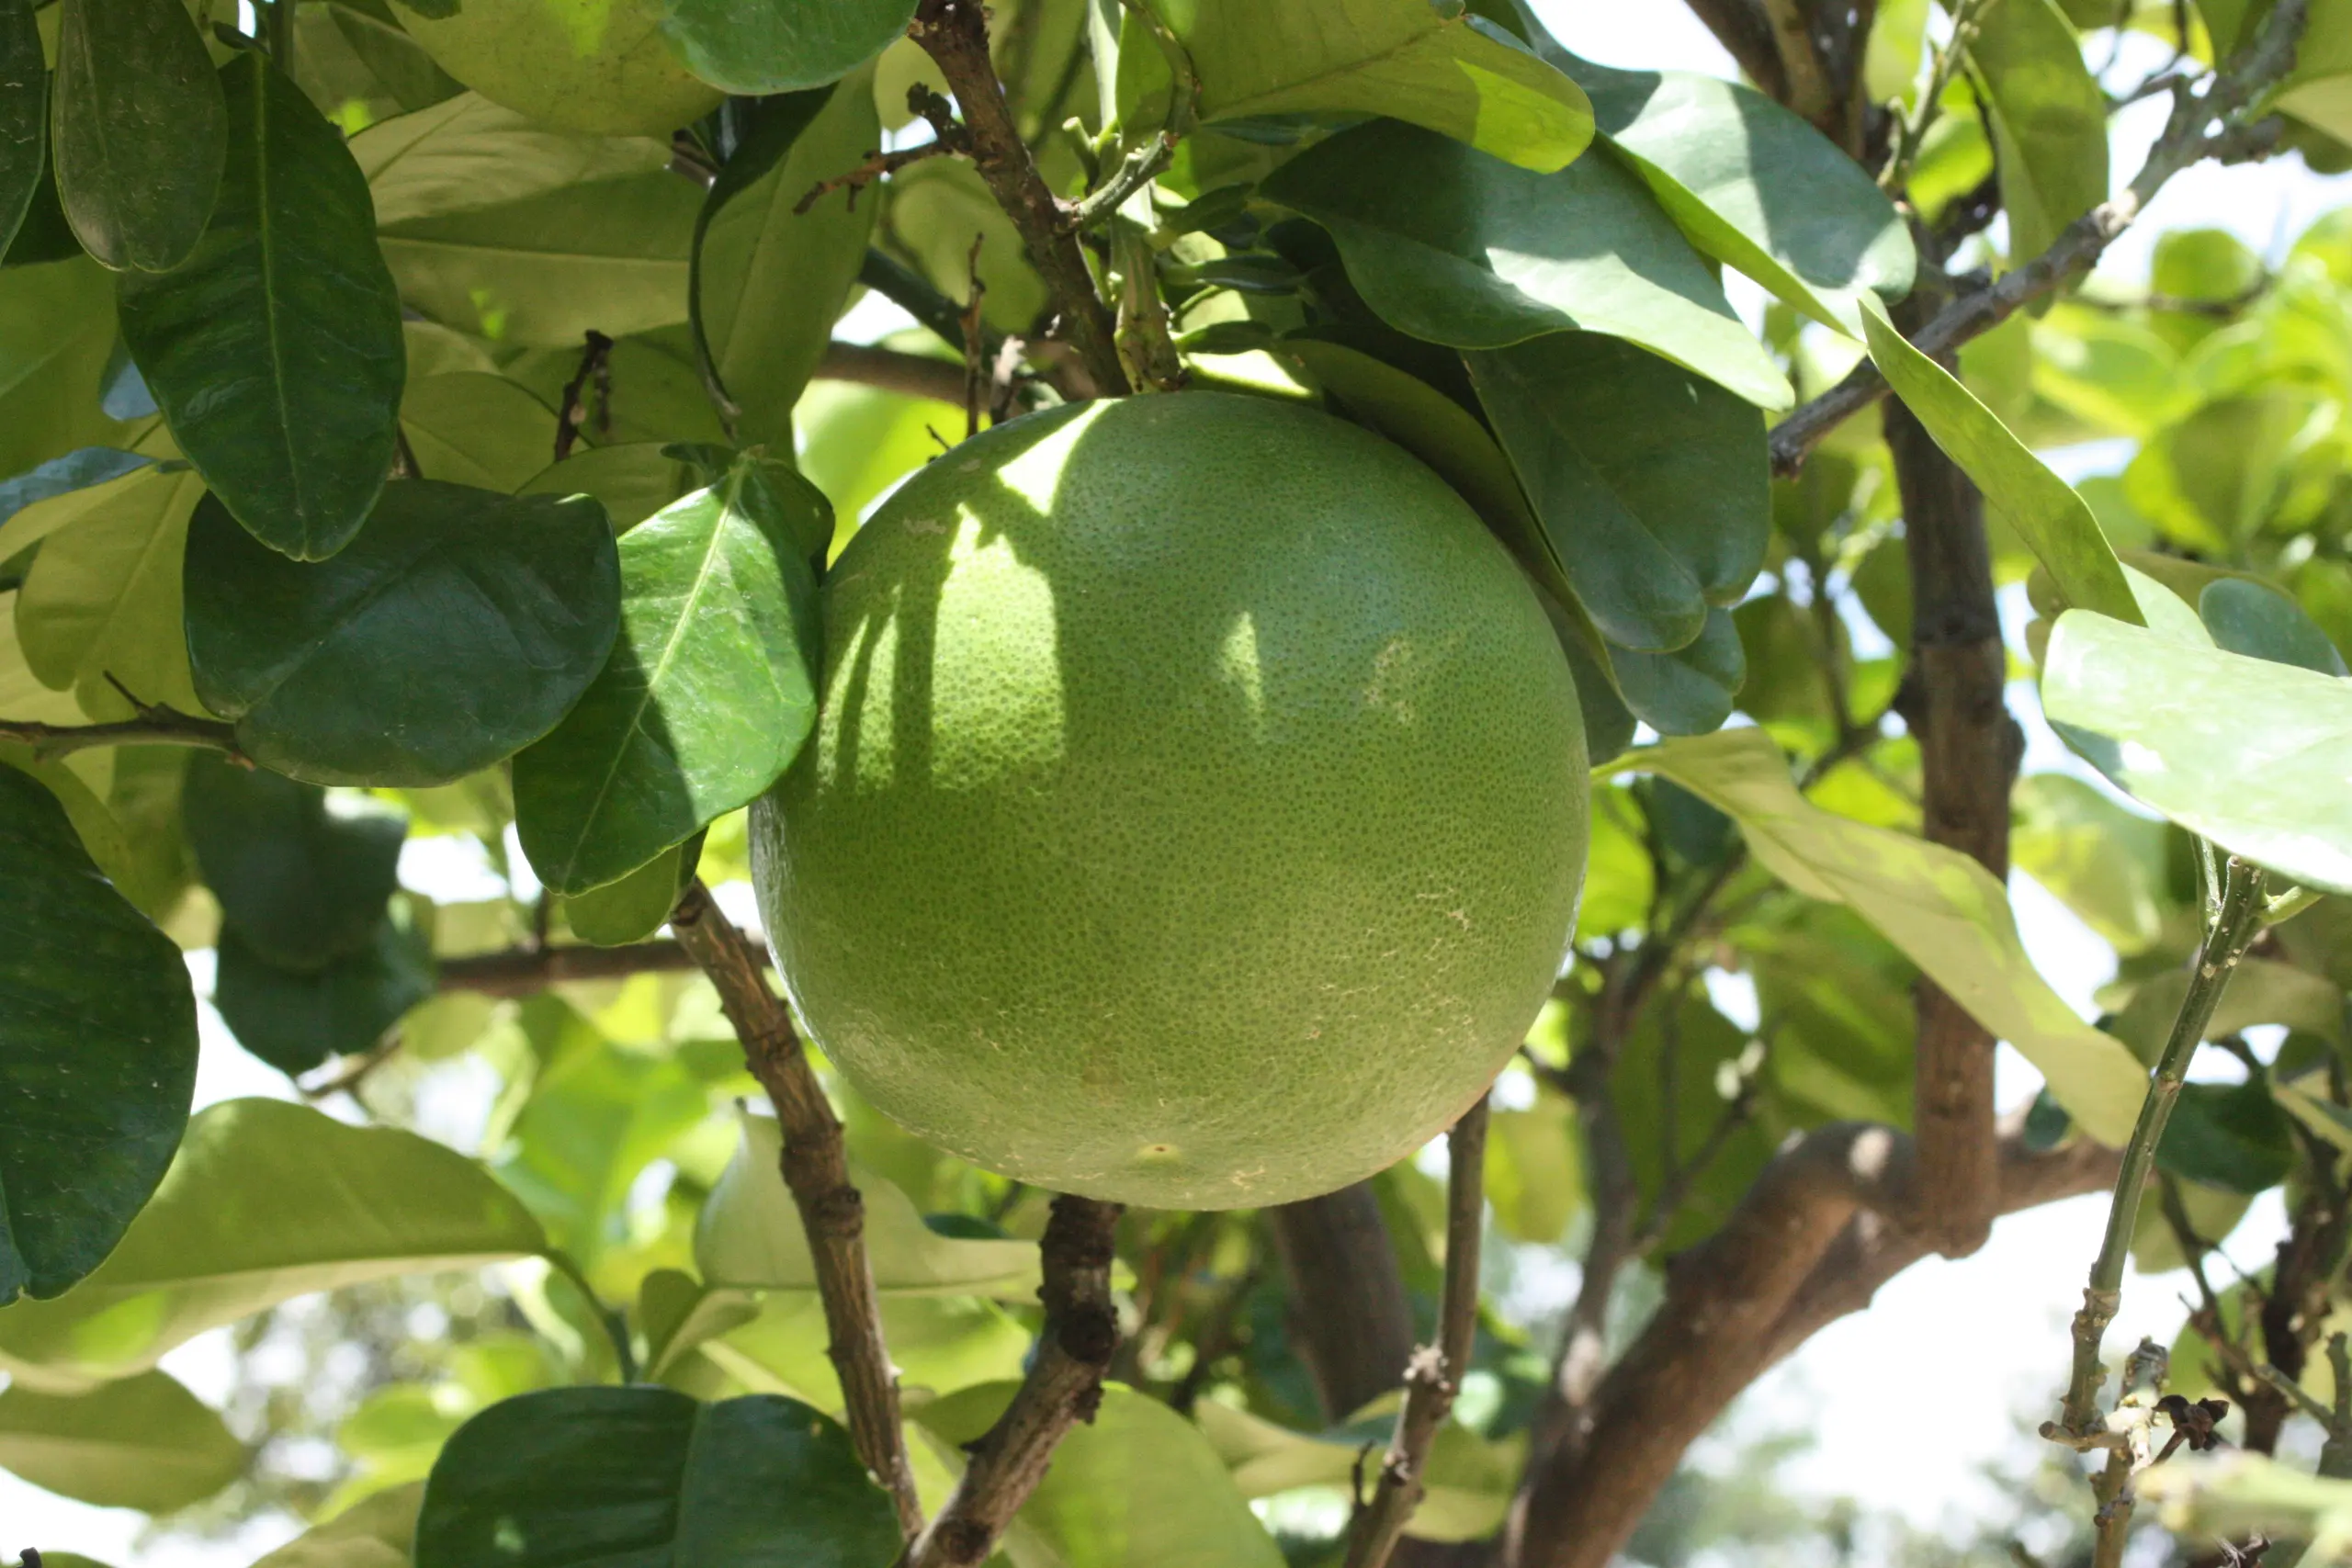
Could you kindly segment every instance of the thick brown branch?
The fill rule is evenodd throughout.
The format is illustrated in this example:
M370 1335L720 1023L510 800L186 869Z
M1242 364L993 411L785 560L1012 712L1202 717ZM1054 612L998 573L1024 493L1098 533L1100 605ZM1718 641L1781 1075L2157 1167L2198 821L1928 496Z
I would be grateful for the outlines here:
M1830 84L1819 51L1812 36L1804 0L1762 0L1786 85L1781 101L1790 108L1826 131L1833 124Z
M1903 406L1886 410L1885 429L1902 496L1905 544L1915 604L1912 660L1903 716L1922 747L1923 836L1971 856L2000 880L2007 876L2010 795L2022 751L2022 733L2004 705L2006 666L1980 492ZM1994 1216L1997 1183L1993 1034L1943 990L1923 978L1917 987L1915 1099L1922 1206L1911 1227L1946 1256L1965 1256L1983 1245Z
M963 401L967 378L963 368L952 362L923 355L861 344L835 342L829 345L814 374L819 378L846 381L954 404Z
M640 973L691 971L699 965L683 945L673 941L657 941L616 947L573 946L549 947L520 946L492 953L441 960L437 982L441 990L469 990L497 997L519 998L533 995L556 983L618 978Z
M0 718L0 740L28 744L41 760L51 760L86 749L112 746L158 744L213 750L250 766L229 724L180 713L166 706L143 706L141 717L119 722L79 726L61 726L37 721Z
M1290 1325L1294 1341L1331 1422L1344 1420L1367 1403L1396 1386L1414 1350L1414 1322L1400 1268L1373 1184L1367 1180L1319 1197L1272 1208L1267 1212L1274 1244L1291 1289Z
M2280 0L2267 18L2260 35L2201 95L2178 86L2171 118L2130 186L2068 226L2046 251L1991 284L1952 301L1911 336L1914 343L1931 355L1945 355L2088 270L2173 175L2209 156L2245 156L2267 152L2271 138L2239 122L2242 111L2290 69L2308 0ZM1840 423L1884 397L1889 388L1867 360L1834 388L1798 409L1774 427L1770 441L1772 467L1778 475L1794 474L1813 447Z
M971 141L972 161L998 202L1021 233L1028 257L1044 280L1066 335L1076 349L1099 395L1119 395L1129 389L1115 344L1114 321L1101 297L1063 204L1046 185L1011 113L990 60L985 8L978 0L923 0L909 32L938 65L955 96Z
M784 1138L782 1174L799 1213L814 1263L830 1336L829 1352L842 1389L850 1430L860 1458L892 1495L902 1533L911 1540L923 1523L900 1422L898 1383L887 1352L874 1280L863 1240L863 1200L849 1177L842 1129L798 1039L788 1010L766 984L764 956L720 910L698 878L681 898L671 922L679 942L713 982L728 1019L736 1030L751 1068L775 1107Z
M1758 0L1687 0L1688 8L1711 30L1751 82L1770 96L1785 101L1787 86L1770 21Z
M1917 1174L1908 1139L1890 1128L1838 1123L1792 1139L1767 1168L1721 1231L1670 1263L1666 1300L1633 1348L1608 1374L1594 1402L1591 1434L1577 1455L1531 1470L1503 1546L1507 1568L1602 1568L1622 1547L1689 1445L1752 1380L1825 1322L1867 1303L1870 1291L1928 1249L1876 1215L1905 1213L1916 1200ZM2005 1213L2100 1188L2114 1176L2112 1153L2090 1147L2031 1155L2013 1134L2005 1139L2000 1206Z
M1478 1314L1479 1257L1484 1204L1483 1167L1488 1120L1487 1101L1483 1098L1453 1125L1449 1137L1448 1216L1444 1276L1437 1343L1415 1350L1407 1370L1405 1401L1372 1500L1352 1521L1345 1568L1385 1568L1426 1490L1421 1473L1436 1436L1450 1412L1472 1352Z
M904 1568L972 1568L989 1559L1008 1524L1044 1475L1055 1449L1074 1424L1092 1421L1119 1334L1109 1279L1119 1205L1064 1194L1056 1198L1042 1245L1046 1319L1030 1371L1002 1416L972 1448L970 1461L953 1495L903 1558Z

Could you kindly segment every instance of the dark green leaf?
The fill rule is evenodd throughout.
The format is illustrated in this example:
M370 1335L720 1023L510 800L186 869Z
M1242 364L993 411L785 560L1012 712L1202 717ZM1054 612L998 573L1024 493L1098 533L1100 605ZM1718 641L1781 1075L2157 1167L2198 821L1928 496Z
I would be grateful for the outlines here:
M662 927L696 869L703 838L700 834L671 849L616 881L562 901L564 919L575 936L594 945L619 946L648 940Z
M21 1303L0 1313L0 1365L17 1383L52 1392L78 1392L143 1371L198 1334L302 1294L406 1274L467 1269L544 1252L545 1235L522 1204L477 1165L443 1145L401 1129L351 1127L307 1106L249 1098L213 1105L187 1124L186 1143L154 1196L106 1261L78 1287L55 1302Z
M0 267L14 268L79 257L85 253L63 212L56 182L53 158L44 158L38 184L13 241L0 256Z
M200 1502L234 1480L244 1468L248 1453L214 1411L161 1371L150 1371L77 1396L44 1393L18 1385L0 1393L0 1467L51 1492L95 1506L163 1513Z
M1535 171L1556 170L1586 150L1592 134L1592 108L1575 84L1458 4L1434 5L1428 0L1291 0L1274 8L1255 0L1150 0L1151 10L1173 31L1198 75L1198 110L1205 122L1264 121L1274 117L1390 115ZM1170 74L1160 52L1131 30L1136 41L1119 51L1117 106L1120 123L1139 129L1162 123Z
M28 775L0 765L0 1303L28 1292L44 1299L62 1292L107 1257L163 1176L182 1134L193 1092L197 1043L194 998L177 948L101 877L54 796Z
M687 66L703 80L736 95L764 96L818 87L833 82L874 56L904 32L915 11L914 0L828 0L821 5L801 0L670 0L661 29Z
M630 1568L657 1562L668 1568L882 1568L901 1546L889 1498L867 1475L844 1430L814 1408L776 1395L753 1395L707 1405L669 1389L640 1387L552 1389L503 1401L473 1418L450 1439L428 1481L413 1548L418 1568Z
M122 333L179 446L241 524L269 547L299 559L322 559L339 551L364 523L392 464L405 364L398 294L374 238L375 221L366 182L341 137L292 82L250 51L222 68L232 132L219 203L201 243L179 268L162 277L128 275L118 284Z
M1611 647L1610 657L1618 692L1632 713L1665 736L1702 735L1718 729L1729 715L1746 674L1745 654L1731 611L1711 606L1699 637L1682 648L1662 653Z
M2290 1118L2278 1106L2266 1083L2258 1080L2232 1085L2192 1083L2183 1085L2155 1156L2158 1168L2168 1174L2237 1193L2257 1194L2285 1179L2293 1156Z
M1694 73L1622 71L1580 60L1539 32L1536 50L1587 90L1600 133L1635 169L1695 246L1753 278L1792 306L1850 333L1860 332L1857 296L1867 289L1893 300L1910 289L1917 260L1904 220L1859 164L1797 115L1748 86Z
M243 535L220 508L208 501L191 526L187 571L188 646L207 706L237 723L241 743L264 764L319 783L419 786L446 784L496 762L548 732L582 694L613 646L620 592L616 551L602 507L587 497L514 497L414 479L387 487L364 532L334 560L309 566L276 557Z
M576 894L616 880L766 789L792 761L813 722L819 641L815 581L803 538L830 531L830 508L813 487L782 466L746 457L718 484L686 497L625 536L621 542L622 632L604 670L560 726L514 761L517 829L543 884L559 893Z
M334 1056L369 1051L401 1016L434 994L435 971L428 939L404 903L396 901L368 946L312 972L291 971L270 964L228 929L220 935L213 1001L244 1049L292 1077L316 1067Z
M837 196L795 210L816 184L855 165L881 139L869 79L864 73L840 85L763 105L750 135L712 187L696 225L692 288L695 324L708 365L737 412L736 434L741 443L791 450L791 411L828 348L833 323L862 265L878 200L850 205ZM833 10L781 0L781 7L813 17ZM712 9L735 8L735 0L706 0Z
M1985 8L1967 54L1984 86L1984 104L1991 122L2013 260L2023 262L2046 250L2064 226L2107 197L2109 176L2108 105L2104 94L2086 63L2075 28L2052 0L2002 0Z
M2291 598L2260 582L2240 578L2221 578L2206 585L2198 600L2199 616L2217 646L2226 651L2311 670L2324 675L2341 677L2352 672L2327 636Z
M2343 785L2352 768L2352 682L2219 649L2078 610L2062 615L2052 628L2043 660L2042 699L2045 714L2066 739L2120 788L2191 831L2305 886L2352 894L2352 796Z
M50 166L47 143L48 81L33 0L0 0L0 255L8 253Z
M384 809L330 808L323 791L264 770L243 768L208 755L191 762L182 797L187 834L208 885L221 904L224 926L266 961L284 968L314 972L372 943L393 889L407 820Z
M1483 405L1580 604L1605 636L1627 649L1660 651L1685 647L1700 635L1711 606L1736 604L1762 564L1770 522L1766 432L1754 409L1722 389L1620 339L1589 333L1555 333L1507 348L1465 355Z
M1777 365L1727 305L1719 283L1637 176L1608 158L1583 158L1553 175L1534 175L1439 135L1396 121L1376 121L1333 136L1280 168L1261 188L1266 198L1298 210L1330 230L1356 289L1383 319L1413 336L1465 348L1500 348L1547 333L1578 329L1627 338L1691 368L1768 410L1788 407L1793 394Z
M110 268L165 272L187 259L204 233L221 182L229 132L221 86L196 24L179 0L65 0L60 29L52 134L61 204L87 253Z
M2114 552L2088 505L1952 375L1905 339L1873 302L1864 301L1864 323L1872 358L1895 391L1939 446L1973 479L2047 570L2068 604L2137 623L2142 616Z

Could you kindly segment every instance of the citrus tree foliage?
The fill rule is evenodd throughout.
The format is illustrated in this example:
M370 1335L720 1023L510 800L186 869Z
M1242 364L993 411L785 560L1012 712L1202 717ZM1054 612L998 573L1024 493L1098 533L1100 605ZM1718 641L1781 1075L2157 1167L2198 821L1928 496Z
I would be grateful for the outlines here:
M277 1565L885 1564L1008 1561L1017 1568L1373 1562L1378 1528L1519 1564L1600 1564L1626 1541L1682 1448L1752 1375L1913 1256L1969 1250L1996 1213L2112 1182L2117 1148L2151 1161L2098 1269L2199 1267L2170 1386L2244 1407L2243 1445L2267 1454L2298 1410L2328 1427L2327 1472L2352 1474L2352 1407L2327 1394L2352 1182L2352 212L2265 256L2216 230L2162 235L2146 277L2083 275L2167 175L2202 156L2352 162L2352 7L2338 0L1706 5L1747 81L1598 65L1500 0L1009 0L983 23L966 0L0 0L0 1467L94 1505L311 1514ZM785 1010L725 937L786 773L840 732L826 660L874 657L824 620L841 552L891 491L985 428L1090 397L1212 392L1337 416L1500 545L1576 682L1523 716L1590 800L1574 950L1494 1091L1482 1156L1416 1160L1283 1211L1127 1212L1107 1255L1072 1254L1046 1194L921 1141L820 1060L805 1097ZM387 1285L471 1301L346 1393L333 1487L271 1483L272 1441L319 1413L204 1404L158 1364L199 1334ZM2340 1529L2336 1495L2241 1472L2154 1484L2180 1529ZM2086 1022L2042 978L2007 901L2010 867L2054 894L2120 961ZM2146 171L2109 168L2118 30L2160 38L2179 106ZM1458 1288L1481 1223L1507 1274L1575 1246L1585 1286L1566 1324L1521 1322ZM195 1105L199 956L218 1037L288 1077L288 1096ZM2257 1197L2283 1188L2291 1237L2251 1275L2207 1264ZM2047 1086L1996 1135L1984 1070L1997 1038ZM2003 677L2074 754L2017 779ZM2202 1446L2211 1410L2126 1394L2111 1422ZM1060 1311L1087 1269L1117 1335L1080 1348ZM2037 454L2097 440L2127 456L2071 486ZM1470 1347L1444 1378L1406 1372L1415 1326ZM2099 1529L2120 1531L2145 1448L2101 1480ZM1663 1302L1632 1352L1611 1363L1611 1301ZM1043 1433L1052 1464L1001 1481L1007 1433ZM856 955L827 970L828 1006L859 1007ZM2236 1064L2176 1085L2200 1040Z

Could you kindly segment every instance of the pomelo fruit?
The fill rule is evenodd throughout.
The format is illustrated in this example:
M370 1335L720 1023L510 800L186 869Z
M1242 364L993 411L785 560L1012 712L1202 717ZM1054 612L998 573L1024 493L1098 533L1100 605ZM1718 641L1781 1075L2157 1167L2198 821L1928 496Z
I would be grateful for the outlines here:
M1295 1201L1366 1177L1412 1151L1471 1104L1524 1037L1569 947L1587 846L1586 757L1574 682L1535 593L1457 493L1403 451L1319 411L1205 391L1068 406L999 425L913 475L848 544L825 586L825 685L816 734L753 817L754 870L770 936L793 999L822 1050L876 1106L919 1135L978 1165L1055 1190L1163 1208L1226 1208Z
M666 135L717 107L725 95L692 75L658 31L662 10L656 0L466 0L454 15L435 20L393 1L401 25L432 59L452 77L492 101L549 127L603 134Z

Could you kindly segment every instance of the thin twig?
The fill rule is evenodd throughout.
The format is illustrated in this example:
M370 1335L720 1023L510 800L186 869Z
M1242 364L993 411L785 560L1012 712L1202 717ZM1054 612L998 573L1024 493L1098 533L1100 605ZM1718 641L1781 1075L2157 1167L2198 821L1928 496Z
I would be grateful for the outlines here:
M1470 1359L1476 1327L1480 1244L1484 1207L1483 1164L1488 1121L1488 1103L1483 1096L1453 1126L1449 1135L1448 1218L1443 1286L1437 1343L1417 1348L1406 1370L1404 1403L1371 1500L1353 1518L1345 1568L1384 1568L1424 1494L1423 1470L1436 1436L1451 1410Z
M891 391L953 403L962 396L964 373L956 363L922 355L837 341L830 344L814 374L817 378L853 382Z
M2105 1375L2099 1359L2104 1330L2120 1308L2121 1282L2143 1195L2155 1154L2195 1050L2247 943L2259 929L2264 872L2233 855L2227 862L2221 904L2191 969L2189 986L2157 1064L2134 1129L2123 1151L2103 1241L2073 1325L2073 1364L2059 1421L2043 1425L2042 1435L2054 1440L2087 1438L2101 1430L2096 1394Z
M0 719L0 739L29 745L38 758L47 761L95 747L148 744L175 745L216 750L243 764L251 765L229 724L187 715L156 705L135 719L83 726L60 726L39 721Z
M553 450L556 462L571 456L587 417L586 393L593 380L603 410L600 419L600 432L608 433L610 422L610 357L615 340L594 329L586 331L582 354L577 371L562 389Z
M990 59L985 6L978 0L922 0L909 32L939 67L964 114L976 168L1022 236L1030 261L1037 270L1098 394L1114 396L1128 389L1115 345L1114 324L1074 234L1069 228L1069 209L1047 187L1012 118Z
M969 153L971 141L964 127L955 119L950 103L918 82L909 87L908 107L932 125L933 141L915 147L892 152L870 151L861 164L841 175L819 182L796 203L794 215L806 215L824 196L836 189L847 189L847 207L854 211L859 194L870 185L906 167L940 155Z
M1929 127L1939 110L1940 101L1954 74L1963 52L1972 45L1988 0L1958 0L1952 14L1952 31L1934 54L1929 79L1922 94L1902 123L1895 147L1879 178L1881 188L1894 195L1904 191Z
M2259 155L2275 141L2276 123L2241 124L2242 112L2290 69L2309 0L2278 0L2257 39L2200 94L2178 87L2171 118L2130 186L2069 225L2045 252L1991 284L1952 301L1911 337L1915 344L1932 356L1947 355L2090 268L2173 175L2209 156ZM1796 473L1812 449L1843 421L1883 398L1889 387L1867 360L1836 386L1795 411L1773 428L1770 442L1773 471L1783 477Z
M1055 1449L1073 1425L1092 1421L1101 1403L1102 1381L1117 1345L1118 1326L1109 1284L1119 1205L1069 1195L1057 1196L1042 1242L1045 1323L1030 1371L1002 1416L971 1449L971 1459L951 1498L902 1558L903 1568L972 1568L987 1560L1011 1520L1042 1479Z
M694 957L676 941L657 941L616 947L564 946L542 948L528 944L486 953L443 959L438 965L437 986L442 991L463 990L495 997L516 998L533 995L559 983L620 978L638 974L683 972L698 968Z
M967 295L961 317L964 356L963 402L966 413L966 440L978 434L989 386L989 366L982 314L986 286L977 265L985 241L985 232L976 232L967 257Z
M903 1536L912 1540L923 1523L900 1421L898 1385L885 1344L876 1287L863 1239L863 1200L848 1175L842 1129L816 1076L785 1006L766 984L764 957L718 908L699 878L690 884L671 917L679 942L710 978L752 1071L775 1105L784 1138L782 1175L798 1211L814 1264L830 1337L829 1353L842 1389L849 1428L860 1458L891 1495Z

